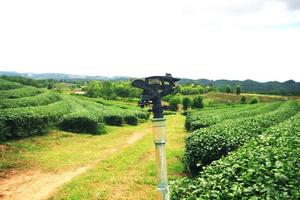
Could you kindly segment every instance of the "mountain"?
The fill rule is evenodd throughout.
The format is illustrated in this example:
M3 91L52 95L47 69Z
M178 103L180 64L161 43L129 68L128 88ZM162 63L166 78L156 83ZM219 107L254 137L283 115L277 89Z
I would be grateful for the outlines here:
M78 75L59 73L22 73L14 72L0 71L0 77L1 75L8 76L20 76L28 78L37 79L45 79L64 80L76 80L80 79L87 80L126 80L130 79L130 77L122 76L107 77L105 76L96 76L82 75Z
M215 87L219 90L224 91L225 87L229 86L234 89L238 84L241 88L242 92L253 93L271 94L288 95L300 95L300 82L295 82L294 80L290 80L283 82L274 81L264 82L259 82L251 80L248 79L243 81L237 80L226 80L222 79L218 80L198 79L197 80L187 79L181 79L179 83L182 84L191 84L210 85Z
M201 79L188 79L184 78L179 81L179 84L193 84L208 85L216 87L219 91L224 91L224 89L227 85L234 89L238 84L241 88L242 92L253 93L271 94L288 95L300 95L300 82L296 82L292 80L290 80L283 82L274 81L266 82L259 82L247 79L243 81L237 80L229 80L221 79L217 80ZM66 80L117 80L115 81L122 80L128 80L133 78L124 76L116 76L112 77L100 76L77 75L58 73L24 73L12 72L0 71L0 75L13 76L20 76L28 78L37 79L43 79Z

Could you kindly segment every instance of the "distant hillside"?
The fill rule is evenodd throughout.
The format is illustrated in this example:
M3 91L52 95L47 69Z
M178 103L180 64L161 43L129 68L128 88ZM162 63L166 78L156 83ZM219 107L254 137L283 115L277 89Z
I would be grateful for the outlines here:
M80 79L87 80L126 80L130 79L130 77L120 76L109 77L103 76L94 76L82 75L78 75L59 73L24 73L12 72L0 71L0 77L1 75L10 76L20 76L28 78L37 79L45 79L64 80L76 80Z
M274 81L266 82L259 82L251 80L237 81L239 80L216 80L200 79L196 80L188 79L182 79L179 84L188 84L186 83L205 85L210 85L216 87L218 90L223 91L226 86L229 85L233 90L238 84L241 88L242 92L253 93L278 94L285 95L300 95L300 82L296 82L292 80L290 80L283 82Z
M272 81L268 82L259 82L251 80L246 80L242 81L236 80L219 80L199 79L195 80L182 78L179 82L179 84L185 84L189 83L191 84L210 85L216 87L219 91L223 91L227 84L233 89L238 85L241 87L242 92L253 93L269 94L290 95L300 95L300 82L296 82L292 80L290 80L283 82ZM57 73L26 73L10 72L0 71L0 75L13 76L20 76L28 78L37 79L43 79L66 80L128 80L132 77L120 76L109 77L101 76L76 75L69 74Z

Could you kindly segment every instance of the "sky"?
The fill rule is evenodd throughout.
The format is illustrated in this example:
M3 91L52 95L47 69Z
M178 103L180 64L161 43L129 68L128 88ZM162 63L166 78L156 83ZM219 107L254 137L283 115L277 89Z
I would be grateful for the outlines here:
M8 71L46 73L52 72L87 75L120 76L143 77L153 75L163 75L167 72L177 77L219 79L231 79L240 80L251 79L259 81L284 81L292 79L300 82L300 0L176 0L108 0L25 0L0 0L0 71Z

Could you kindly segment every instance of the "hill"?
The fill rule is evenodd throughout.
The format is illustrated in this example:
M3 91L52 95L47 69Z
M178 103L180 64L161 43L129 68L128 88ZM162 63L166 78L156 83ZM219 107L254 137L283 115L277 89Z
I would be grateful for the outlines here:
M224 89L227 85L234 89L238 84L241 88L243 92L250 93L270 94L289 95L300 95L300 82L296 82L292 80L290 80L283 82L274 81L264 82L259 82L251 80L248 79L243 81L237 80L226 80L222 79L218 80L198 79L197 80L187 79L182 79L179 84L185 84L189 83L191 84L210 85L215 87L219 90L223 91Z
M179 82L179 84L193 84L208 85L216 87L220 91L224 91L224 89L227 85L234 89L238 84L241 88L242 92L249 93L269 94L286 95L300 95L300 82L296 82L293 80L288 80L284 82L273 81L265 82L259 82L252 80L248 79L243 81L239 80L229 80L221 79L217 80L201 79L195 79L197 80L192 79L182 78ZM121 76L116 76L112 77L100 76L78 75L67 74L59 73L24 73L12 72L0 71L0 76L20 76L28 78L37 79L43 79L66 80L113 80L117 81L122 80L128 80L133 77Z

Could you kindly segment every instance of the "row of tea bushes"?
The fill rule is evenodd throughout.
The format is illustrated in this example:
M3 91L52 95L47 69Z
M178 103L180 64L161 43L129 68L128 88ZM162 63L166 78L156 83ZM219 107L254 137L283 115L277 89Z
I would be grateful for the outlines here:
M60 94L53 92L43 92L45 93L41 93L35 96L23 97L24 98L7 99L0 101L0 109L9 108L27 107L32 106L38 106L47 105L51 103L53 103L62 99Z
M69 113L72 109L70 104L65 101L57 101L57 102L44 106L29 107L19 108L14 108L4 109L0 110L0 140L14 139L26 137L43 134L43 133L47 132L48 128L53 125L57 125L60 121L61 117Z
M0 90L9 90L23 87L25 86L21 84L20 83L8 81L0 78Z
M298 103L294 101L289 101L280 106L277 110L252 117L237 119L227 120L214 126L207 128L199 129L191 134L186 139L185 159L186 165L192 176L196 176L202 169L213 161L218 159L241 146L248 140L264 131L269 127L287 119L295 114L299 109Z
M105 133L105 128L104 124L99 122L99 118L95 115L89 112L85 111L80 111L82 112L75 112L64 116L61 121L59 125L60 126L61 130L73 132L78 133L83 133L100 134Z
M8 90L1 90L0 93L0 99L12 99L26 97L30 96L34 96L43 92L43 90L35 88L36 87L26 86L20 88Z
M185 127L187 131L192 131L192 127L191 124L200 119L204 116L217 115L218 115L230 112L240 112L255 109L264 105L265 104L258 104L252 105L246 104L248 105L236 106L231 106L217 107L213 107L210 109L204 108L203 110L199 110L195 111L193 110L186 113Z
M204 169L197 178L193 180L186 178L178 180L171 186L171 200L178 200L215 199L283 199L296 200L300 199L300 161L299 157L300 147L300 112L295 117L270 128L263 134L250 140L247 144L236 151L221 159L212 163L211 165Z
M100 103L98 103L91 101L83 99L76 99L76 101L87 109L88 111L97 113L98 116L102 118L102 121L106 124L116 126L120 126L125 123L132 125L136 125L137 124L139 119L142 120L148 120L149 118L149 113L145 111L139 109L135 109L131 107L121 108L117 106L107 106Z
M186 121L186 128L189 130L196 130L196 129L208 127L214 125L227 119L235 119L253 116L264 113L274 110L280 106L281 102L276 102L278 103L274 103L265 105L254 105L245 109L234 109L230 111L219 113L217 114L213 113L202 115L197 113L193 114L193 113L190 114L196 116L194 117L187 116Z

